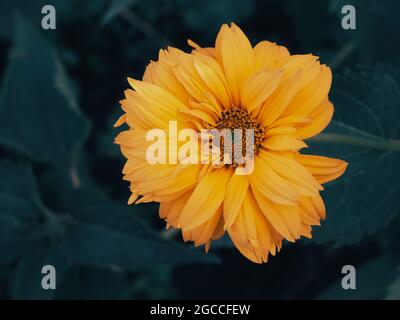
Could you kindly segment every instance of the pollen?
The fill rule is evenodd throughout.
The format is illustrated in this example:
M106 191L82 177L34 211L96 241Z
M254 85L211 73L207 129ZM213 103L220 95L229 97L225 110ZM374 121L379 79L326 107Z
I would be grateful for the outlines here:
M246 109L239 107L233 107L233 108L225 110L221 112L221 116L214 128L219 130L228 129L233 133L235 129L240 129L242 130L241 134L242 138L241 145L241 156L245 158L246 152L252 151L256 156L262 144L265 134L265 130L260 124L255 117L251 116ZM246 133L246 129L252 129L254 134L254 142L251 146L251 150L247 149L246 139L247 139ZM220 147L222 152L224 150L224 140L222 136ZM229 166L234 167L240 165L233 160ZM237 150L234 147L234 140L232 136L233 144L231 150ZM234 156L233 159L237 159ZM240 164L244 166L244 163ZM223 152L220 153L223 155Z

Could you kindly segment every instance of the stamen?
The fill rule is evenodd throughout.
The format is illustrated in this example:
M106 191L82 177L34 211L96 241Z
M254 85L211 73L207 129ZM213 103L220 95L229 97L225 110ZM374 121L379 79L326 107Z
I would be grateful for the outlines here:
M257 119L250 115L245 109L238 107L234 107L227 110L222 111L221 117L217 123L213 128L220 130L229 129L233 132L234 129L242 129L242 157L245 157L246 153L246 129L254 129L254 154L256 155L261 147L263 139L264 139L265 131L261 126ZM233 161L229 166L235 168L238 166L243 166L244 164L235 163L235 159L236 158L232 157ZM224 142L222 137L220 145L221 151L221 159L224 155ZM234 144L231 149L234 150ZM233 145L234 143L234 139L232 139Z

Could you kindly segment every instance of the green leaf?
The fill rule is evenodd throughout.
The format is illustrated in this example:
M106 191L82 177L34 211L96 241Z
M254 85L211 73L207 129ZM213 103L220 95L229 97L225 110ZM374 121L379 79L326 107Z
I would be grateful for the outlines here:
M14 273L14 278L12 290L12 296L16 299L49 299L53 297L55 290L48 289L48 290L43 289L41 282L45 274L42 274L42 268L46 265L50 265L54 267L56 272L56 290L57 288L57 283L61 282L69 265L67 258L62 248L50 245L45 242L40 242L30 246L28 251L20 260Z
M122 205L105 197L93 190L80 190L73 195L69 203L76 204L76 209L71 208L70 212L75 212L74 220L67 223L68 237L64 245L77 264L105 267L116 266L125 270L133 270L154 265L172 265L192 263L208 263L219 262L214 255L206 254L189 246L170 240L163 239L160 234L137 216L137 212L126 205Z
M18 16L16 20L16 29L14 37L14 44L10 52L7 66L0 95L0 144L40 162L71 164L88 135L88 124L86 119L80 111L73 91L60 61L53 47L28 23Z
M339 43L346 43L345 47L349 48L350 53L354 52L356 56L356 63L368 64L377 62L392 63L399 57L397 53L400 48L398 41L391 41L389 35L394 35L395 31L399 29L400 23L396 13L400 10L400 3L396 0L386 0L383 6L379 1L371 0L333 0L331 4L331 11L337 15L338 19L336 24L337 28L336 33ZM352 5L356 10L356 30L345 30L341 29L341 20L345 15L341 13L341 8L346 5Z
M13 16L17 11L25 14L30 21L37 21L39 27L42 16L41 12L41 8L49 1L41 0L33 0L29 1L21 0L4 0L0 2L0 38L11 38L13 33Z
M50 242L50 231L52 226L46 218L51 213L43 205L40 198L39 188L31 168L29 165L1 161L0 166L0 207L0 263L4 264L15 260L19 257L13 276L11 293L13 298L24 299L35 299L48 298L52 296L52 292L41 288L41 268L47 264L55 265L60 280L67 264L62 250L57 247L57 243Z
M398 120L400 116L400 94L398 85L393 78L388 74L373 72L367 69L361 69L357 72L348 72L343 76L335 76L332 94L332 99L335 106L335 112L334 119L325 132L314 138L309 140L310 152L342 159L349 163L346 173L335 182L327 185L323 194L327 207L327 218L321 228L315 229L314 240L319 243L334 242L337 246L355 243L365 235L384 227L400 212L400 186L398 182L400 178L400 124Z
M387 300L400 300L400 277L396 277L398 278L389 286L388 292L385 298Z
M210 263L218 261L216 257L182 244L164 238L145 222L135 215L135 210L111 200L95 189L79 188L72 184L62 192L68 198L62 202L59 209L63 214L51 211L42 204L37 183L29 166L2 162L0 166L0 175L4 178L0 182L0 204L2 209L0 213L0 263L14 261L18 258L12 284L12 297L26 299L52 298L53 293L42 289L40 280L42 279L41 269L45 264L55 265L57 272L57 278L60 282L64 274L73 266L91 266L110 269L135 271L155 266L174 266L179 264ZM60 178L60 182L64 185L65 181Z
M29 243L35 227L38 223L40 207L38 188L30 167L22 164L18 164L2 161L0 164L0 225L0 263L3 263L14 260L17 256L25 252L27 243Z
M141 235L137 235L133 233L126 233L94 224L89 224L75 223L68 226L69 235L65 245L67 250L77 264L109 267L113 266L117 266L123 269L134 270L154 264L167 264L171 265L188 263L203 262L217 262L213 256L207 256L197 252L192 248L174 243L170 241L155 238L150 235L146 238Z
M341 285L341 281L345 274L341 274L341 270L337 270L341 277L330 287L319 296L318 299L349 300L359 300L364 299L368 300L373 299L380 299L384 297L388 286L393 280L397 274L395 265L392 259L388 256L382 256L367 263L359 268L355 265L356 271L356 289L352 290L353 289L344 290Z

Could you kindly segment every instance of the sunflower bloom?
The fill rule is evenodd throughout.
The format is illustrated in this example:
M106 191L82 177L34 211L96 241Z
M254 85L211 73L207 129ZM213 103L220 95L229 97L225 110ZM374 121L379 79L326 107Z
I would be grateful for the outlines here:
M330 123L334 108L328 97L332 79L330 68L320 64L315 55L291 55L286 48L264 40L253 47L240 28L233 24L222 26L216 38L215 47L204 48L189 40L192 50L189 54L172 47L160 50L158 61L150 61L141 80L127 79L132 88L125 91L125 98L120 102L124 113L117 122L116 126L126 123L128 128L117 136L116 141L127 160L123 169L124 179L130 182L131 195L127 203L160 202L159 214L168 227L181 229L184 241L193 241L196 247L204 244L207 252L212 241L218 239L226 232L239 251L250 260L257 263L267 262L269 254L275 255L281 248L283 239L293 243L302 236L311 238L312 226L318 225L325 217L324 203L319 193L323 189L322 185L341 176L348 164L341 160L321 156L300 154L300 150L307 147L304 140L320 133ZM244 165L236 163L217 165L210 163L148 163L146 153L151 143L146 138L148 131L155 128L169 130L171 121L175 121L179 130L189 128L197 132L205 128L254 130L254 168L247 174L236 174ZM171 156L173 149L179 149L184 142L179 141L174 145L168 145L165 151Z

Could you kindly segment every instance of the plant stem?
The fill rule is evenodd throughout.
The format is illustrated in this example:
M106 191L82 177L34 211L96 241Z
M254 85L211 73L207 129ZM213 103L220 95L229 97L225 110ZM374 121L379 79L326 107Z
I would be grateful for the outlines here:
M333 142L353 145L363 147L365 147L377 150L388 151L400 151L400 140L375 140L364 138L350 136L342 134L334 134L328 133L330 134L321 134L309 140L311 141L322 142Z

